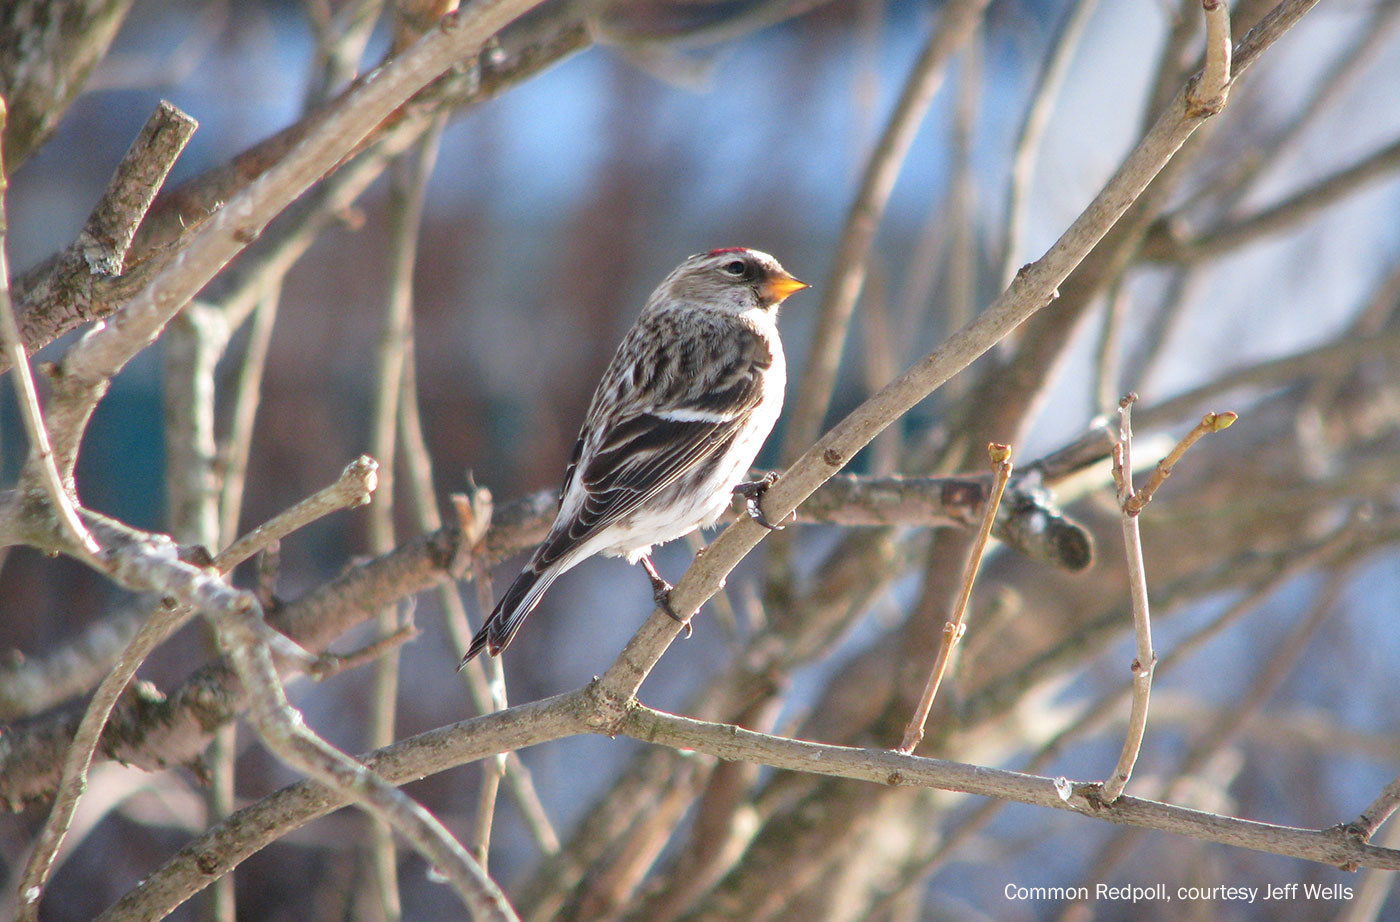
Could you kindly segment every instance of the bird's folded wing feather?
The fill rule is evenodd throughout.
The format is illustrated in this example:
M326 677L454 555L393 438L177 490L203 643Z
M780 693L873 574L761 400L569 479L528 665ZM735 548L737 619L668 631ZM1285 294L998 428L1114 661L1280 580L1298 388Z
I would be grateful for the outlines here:
M721 459L741 432L762 396L762 373L771 363L771 355L760 337L746 328L729 326L646 355L635 370L636 390L606 414L600 406L593 407L565 481L565 494L582 487L584 499L568 524L567 544L574 544L637 510L689 472L697 472Z

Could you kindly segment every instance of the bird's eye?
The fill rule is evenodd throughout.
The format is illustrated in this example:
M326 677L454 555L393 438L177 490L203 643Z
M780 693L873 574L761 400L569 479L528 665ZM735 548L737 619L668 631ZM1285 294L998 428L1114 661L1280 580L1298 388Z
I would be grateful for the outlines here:
M734 260L727 263L723 266L723 271L736 277L742 277L745 273L747 269L746 263L741 260Z

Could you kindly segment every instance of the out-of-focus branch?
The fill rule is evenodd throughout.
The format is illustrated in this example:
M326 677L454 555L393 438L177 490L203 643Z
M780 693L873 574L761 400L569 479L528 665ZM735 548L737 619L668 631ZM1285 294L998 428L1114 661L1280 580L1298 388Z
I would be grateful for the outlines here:
M1369 336L1348 335L1304 351L1264 361L1222 374L1206 383L1160 402L1145 406L1138 414L1140 427L1165 425L1198 408L1203 403L1242 388L1278 388L1298 381L1348 370L1360 362L1388 358L1393 361L1400 356L1400 329Z
M1187 239L1181 239L1173 230L1175 222L1169 217L1155 223L1144 243L1145 258L1163 262L1185 263L1217 258L1249 244L1273 237L1312 218L1320 212L1373 182L1394 175L1400 168L1400 140L1380 150L1257 213Z
M1097 4L1097 0L1073 0L1059 23L1035 84L1035 94L1023 116L1012 159L1004 221L1003 257L1000 281L1003 286L1011 284L1018 264L1020 239L1025 222L1030 186L1041 141L1072 61L1088 22Z
M867 164L859 189L850 207L826 283L800 385L793 399L781 455L788 462L817 439L828 407L851 316L864 282L871 247L896 179L931 100L942 83L946 62L968 39L980 20L987 0L955 0L941 9L939 18L906 81L894 109Z
M63 643L30 656L0 663L0 722L9 722L39 714L94 687L111 669L118 655L147 617L137 603L123 607L103 620L96 621Z
M440 114L414 148L399 159L391 175L388 242L384 257L384 315L378 344L370 439L381 464L382 500L370 509L368 536L370 554L380 554L394 549L395 489L399 419L405 402L417 396L405 394L403 385L407 356L412 347L413 276L428 182L436 159L445 117ZM375 662L371 682L366 744L376 749L392 742L395 737L399 683L399 651L393 649ZM398 884L397 852L391 828L382 823L373 823L369 835L374 889L386 919L397 921L402 915ZM397 606L387 606L375 616L378 635L387 637L400 626ZM477 862L485 869L485 861L478 855Z
M175 257L104 326L93 329L70 350L63 362L56 388L56 449L63 468L71 469L83 429L108 380L157 336L163 327L225 264L261 233L268 222L355 148L414 93L455 64L478 53L490 37L535 4L530 0L491 0L444 19L442 25L403 54L372 73L323 112L313 117L307 135L274 165L236 195L190 235Z
M131 6L131 0L7 0L5 13L0 18L0 85L12 114L3 132L3 158L14 170L50 136L70 104L86 83L86 77L98 60L102 58Z

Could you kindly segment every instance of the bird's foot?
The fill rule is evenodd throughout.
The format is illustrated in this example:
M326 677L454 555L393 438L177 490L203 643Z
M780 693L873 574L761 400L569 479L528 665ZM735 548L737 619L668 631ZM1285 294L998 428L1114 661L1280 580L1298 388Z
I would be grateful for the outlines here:
M684 628L685 637L689 638L692 633L692 627L689 620L681 617L675 612L670 600L673 585L663 578L656 569L648 554L640 559L643 564L652 586L654 602L662 611Z
M764 514L759 504L762 497L773 484L777 482L779 475L775 472L770 472L758 480L741 482L732 489L734 494L744 497L746 514L757 523L770 531L784 530L787 522L795 522L797 517L795 509L791 514L790 519L785 519L783 523L774 524Z

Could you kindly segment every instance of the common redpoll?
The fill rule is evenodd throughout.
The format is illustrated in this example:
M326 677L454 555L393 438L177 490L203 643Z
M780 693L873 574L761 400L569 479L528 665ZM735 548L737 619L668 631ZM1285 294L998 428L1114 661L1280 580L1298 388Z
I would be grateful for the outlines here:
M565 475L559 512L547 535L474 637L462 665L486 648L494 656L507 647L525 619L557 577L597 552L643 562L659 603L668 610L669 587L650 561L650 548L714 523L724 512L780 414L786 379L785 361L775 322L779 304L806 285L786 272L771 255L746 248L722 248L687 258L658 286L618 348L594 394ZM748 489L750 514L763 521Z

